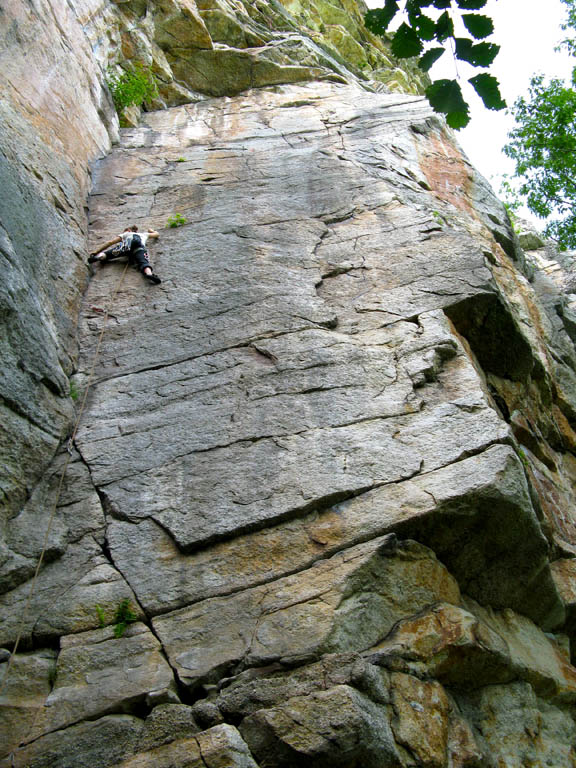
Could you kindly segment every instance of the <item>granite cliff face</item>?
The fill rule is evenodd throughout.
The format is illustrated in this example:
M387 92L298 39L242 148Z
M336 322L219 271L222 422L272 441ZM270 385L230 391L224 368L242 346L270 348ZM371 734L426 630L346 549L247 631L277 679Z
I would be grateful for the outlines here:
M569 654L576 632L574 483L576 479L576 318L573 312L573 261L528 238L523 251L500 205L423 98L409 69L399 74L382 44L365 35L356 3L131 2L11 5L4 15L2 134L2 318L2 402L5 418L0 614L4 677L0 714L1 766L387 767L575 766L576 675ZM135 58L153 66L162 82L158 106L118 135L102 67ZM154 287L120 263L85 268L86 253L131 222L161 231L151 255L163 282ZM64 448L81 401L68 394L89 392L70 454ZM118 607L129 599L133 619L120 634ZM25 76L23 49L45 83ZM46 556L32 594L32 576L42 550ZM176 212L187 221L181 228L165 227ZM20 634L20 652L7 660ZM39 27L54 39L44 46Z

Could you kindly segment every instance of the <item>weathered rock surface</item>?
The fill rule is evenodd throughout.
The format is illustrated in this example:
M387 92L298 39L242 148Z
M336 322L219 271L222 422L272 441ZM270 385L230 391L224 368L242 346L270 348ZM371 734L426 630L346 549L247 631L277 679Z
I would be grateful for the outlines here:
M2 431L0 446L4 470L0 478L1 526L22 507L52 459L63 436L68 433L73 412L69 380L77 360L76 319L85 282L84 260L86 229L85 202L90 186L89 163L110 148L112 107L75 14L69 6L62 6L57 20L49 2L37 2L33 7L15 1L2 7L0 50L0 86L3 96L0 108L0 184L3 191L0 201L0 264L4 278L0 287L0 304L2 317L0 382ZM69 75L72 68L78 74L72 80Z
M138 703L177 701L173 673L163 656L158 642L146 627L137 624L128 629L123 637L115 637L113 631L109 629L77 634L63 638L57 660L47 660L48 670L44 677L44 686L51 684L48 697L42 696L42 705L29 704L23 711L28 715L19 720L26 738L8 720L2 735L2 742L9 751L23 741L30 741L42 735L99 715L133 710ZM8 678L11 686L15 686L16 678ZM37 701L38 696L30 696L29 702ZM13 695L21 695L19 685ZM31 656L28 661L33 662L36 656ZM6 693L11 699L11 690Z
M159 86L158 97L149 105L158 108L268 85L322 79L361 83L370 90L386 87L417 92L423 84L417 68L395 68L386 45L363 28L363 7L339 0L297 3L248 2L168 0L149 6L139 1L84 0L61 8L48 0L41 0L31 8L17 0L2 8L2 36L0 40L0 85L4 97L0 109L0 180L4 193L1 200L0 261L5 278L0 289L3 326L0 345L3 364L0 374L2 432L0 446L5 470L0 478L1 527L25 505L63 440L73 430L75 385L68 380L77 366L76 319L85 282L86 197L91 184L90 166L117 138L117 118L106 82L110 65L121 71L140 64L150 68ZM18 581L36 565L1 542L0 561ZM137 121L139 107L131 110Z
M350 1L160 2L86 0L56 16L48 2L2 9L9 31L2 44L2 168L6 172L1 253L7 264L1 406L7 410L0 560L0 643L10 650L20 637L20 653L0 655L1 766L52 766L345 767L574 766L576 671L569 658L576 631L574 490L576 477L576 322L570 290L573 262L531 240L525 255L499 204L426 104L410 71L395 71L384 46L360 28L361 8ZM150 64L161 82L157 106L195 102L147 113L89 173L88 164L117 136L103 73L108 62ZM119 263L95 267L82 307L76 358L75 319L85 278L84 254L131 223L161 231L151 253L163 283L155 287ZM53 458L71 424L75 390L88 398L73 444ZM41 79L24 77L23 42ZM378 80L395 88L404 82L404 94L378 92ZM49 30L56 43L47 50L37 29ZM91 182L89 243L84 201ZM82 84L62 86L72 66ZM31 578L42 552L46 558L35 585ZM177 212L185 226L166 227Z
M178 740L174 740L169 744L138 754L120 764L122 768L192 768L258 768L247 746L236 729L230 725L223 724L202 732L191 738Z
M0 761L1 768L11 768L14 764L13 757L18 760L18 764L34 766L38 768L47 768L60 765L77 766L81 768L103 768L117 764L127 755L133 754L138 748L140 734L143 728L143 723L139 718L129 715L109 715L96 720L88 720L60 731L54 731L22 747L14 754Z
M574 721L567 712L563 712L539 699L529 684L517 682L506 686L488 686L460 700L462 708L475 728L482 733L482 740L495 765L511 765L547 764L571 767L575 764L574 743L575 736Z
M226 718L241 719L239 728L252 750L263 763L271 762L276 765L330 765L375 765L398 766L434 765L482 765L489 752L479 747L470 727L463 718L454 699L440 683L397 672L389 672L368 662L357 654L324 655L321 662L290 671L272 667L244 672L232 680L223 681L223 688L214 702Z
M180 679L192 686L203 680L215 680L214 675L242 666L258 666L280 660L288 663L313 658L324 653L368 648L378 638L384 637L402 615L414 613L429 604L442 600L457 602L460 596L456 582L430 552L413 542L398 548L388 537L349 549L298 574L228 597L211 599L154 619L154 626Z
M395 90L418 92L426 78L411 62L400 67L383 40L367 32L363 22L364 5L350 0L286 0L282 2L235 0L166 1L150 6L136 0L124 0L120 3L106 3L99 0L87 0L79 14L86 25L86 35L99 62L127 69L136 62L148 66L156 77L159 93L149 104L157 108L201 100L208 94L212 96L232 95L251 88L316 80L357 81L372 89L384 86Z
M419 676L431 676L450 686L470 688L522 679L529 681L534 689L549 698L562 703L572 703L576 697L576 672L558 645L526 619L508 610L501 615L474 605L472 613L454 605L438 604L415 617L399 622L382 645L375 647L372 660L376 663L408 671Z
M259 762L264 764L272 762L279 766L301 765L336 766L387 766L400 765L385 708L375 704L353 689L346 686L336 686L326 692L316 692L302 698L294 698L280 704L272 709L261 710L247 717L242 724L241 731Z

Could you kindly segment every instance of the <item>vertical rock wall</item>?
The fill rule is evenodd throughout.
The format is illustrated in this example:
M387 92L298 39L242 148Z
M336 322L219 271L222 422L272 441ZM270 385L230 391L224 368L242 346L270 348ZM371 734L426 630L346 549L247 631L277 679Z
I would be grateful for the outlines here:
M353 4L303 4L289 8L272 0L246 4L215 0L199 3L90 0L70 4L48 0L12 0L0 9L0 84L2 88L0 170L3 193L0 202L0 257L5 279L0 286L2 368L0 382L3 431L0 440L3 471L0 480L0 589L11 589L31 576L43 545L43 534L35 524L45 496L35 485L46 472L62 440L70 434L74 418L73 399L79 393L69 380L77 365L76 326L81 296L86 284L86 202L91 183L91 164L117 140L117 118L105 82L109 66L120 72L137 64L149 66L159 86L158 96L150 106L158 107L205 99L208 94L236 93L252 86L320 79L361 82L370 90L381 88L384 71L390 86L417 89L420 80L395 67L383 43L363 29L361 8ZM356 46L358 61L347 64L342 55ZM59 545L50 556L63 553ZM132 120L140 110L132 108Z
M576 363L572 315L561 282L545 275L551 261L521 251L501 207L421 97L370 92L354 82L275 86L150 113L92 170L89 249L131 223L161 231L151 255L163 282L155 287L120 263L95 267L81 308L76 389L83 394L95 359L95 372L36 589L28 612L29 577L43 542L47 512L56 502L61 453L36 486L42 463L28 458L26 505L4 525L11 554L4 562L0 644L9 650L22 630L25 644L13 660L0 703L1 766L345 766L574 766L576 671L569 661L574 622ZM105 133L79 139L86 148L74 150L71 132L61 151L42 154L35 178L58 161L76 191L74 210L65 214L41 188L36 204L27 181L29 208L42 221L61 221L80 273L85 160L107 144ZM74 362L72 324L83 273L68 303L30 288L26 300L61 319L52 347L38 336L34 353L47 372L42 386L61 404ZM150 5L96 6L85 30L94 56L102 18L150 19ZM41 402L53 436L48 450L30 437L31 446L48 462L72 414ZM217 12L199 6L184 13L202 18L215 44ZM4 253L22 255L25 238L12 223ZM35 335L47 327L26 310ZM179 228L165 226L176 212L187 221ZM126 627L118 610L131 604Z
M0 583L5 590L32 573L39 550L37 543L18 548L10 529L12 519L30 498L36 484L49 465L62 439L68 434L73 414L69 378L77 364L76 324L81 298L86 284L85 247L87 230L86 203L90 185L89 163L110 149L110 137L116 136L112 104L103 87L101 75L74 10L63 2L56 6L40 0L32 3L7 2L0 8L0 86L2 93L0 108L0 263L1 368L0 373L2 430L0 444L3 471L0 480Z

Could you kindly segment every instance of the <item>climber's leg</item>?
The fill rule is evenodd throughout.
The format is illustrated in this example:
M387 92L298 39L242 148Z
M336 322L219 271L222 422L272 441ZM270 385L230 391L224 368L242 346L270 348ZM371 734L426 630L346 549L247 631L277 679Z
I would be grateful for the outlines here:
M152 282L156 284L161 283L161 279L156 275L153 272L151 265L149 261L147 252L143 249L137 249L131 256L132 263L135 263L141 273Z

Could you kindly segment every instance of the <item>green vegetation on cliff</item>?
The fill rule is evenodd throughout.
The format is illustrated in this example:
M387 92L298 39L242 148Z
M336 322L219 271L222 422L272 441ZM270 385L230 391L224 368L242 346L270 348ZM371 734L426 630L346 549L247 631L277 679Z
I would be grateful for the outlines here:
M125 108L135 105L140 106L158 95L158 90L156 79L150 69L138 62L121 72L116 72L110 67L107 73L107 84L111 92L116 110L121 118Z
M512 110L516 125L509 135L509 141L503 151L516 162L514 176L519 182L517 189L508 188L508 192L516 202L521 199L533 213L544 219L551 217L546 226L544 234L557 240L561 248L576 248L576 89L576 66L572 74L572 84L568 85L558 79L547 81L542 74L532 76L528 96L517 99ZM562 29L571 31L572 35L561 43L572 55L576 55L576 0L563 0L568 10L568 18Z

